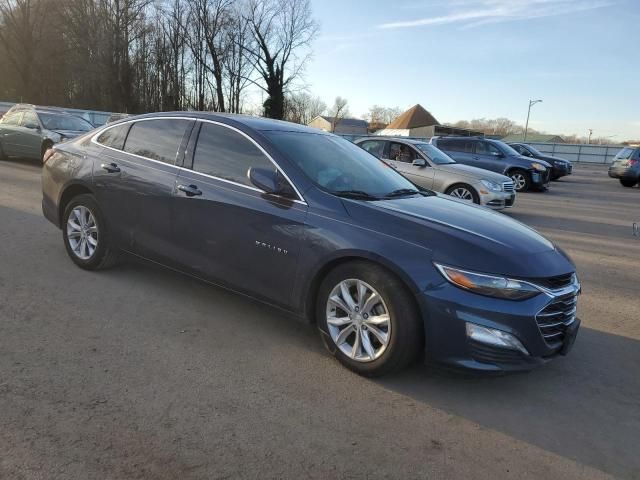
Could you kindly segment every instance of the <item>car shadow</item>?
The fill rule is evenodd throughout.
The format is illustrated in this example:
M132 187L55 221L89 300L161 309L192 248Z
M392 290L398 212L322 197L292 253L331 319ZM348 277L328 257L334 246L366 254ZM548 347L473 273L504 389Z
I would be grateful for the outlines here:
M640 341L587 328L582 328L574 349L568 357L561 357L537 370L527 374L494 377L462 375L438 368L417 366L398 376L377 380L380 385L451 414L468 419L484 427L499 431L548 451L621 477L637 478L640 473L640 458L638 451L640 424L640 376L637 369L640 364Z

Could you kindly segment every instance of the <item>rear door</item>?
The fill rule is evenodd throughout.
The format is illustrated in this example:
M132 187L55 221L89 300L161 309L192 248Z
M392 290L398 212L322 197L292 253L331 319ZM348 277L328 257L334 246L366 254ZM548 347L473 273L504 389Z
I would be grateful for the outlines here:
M96 140L104 145L100 160L94 166L94 180L100 205L104 210L113 235L124 249L165 264L170 264L174 255L170 214L179 166L181 147L194 122L188 119L166 118L154 118L115 126L107 130Z
M193 133L198 137L194 147L189 146L191 164L180 172L174 201L173 220L174 241L178 248L180 261L190 273L275 302L282 305L290 305L300 246L300 239L304 234L307 205L300 199L285 198L266 194L252 185L247 174L250 167L277 168L266 153L255 141L239 130L221 123L202 122Z
M474 161L473 166L497 172L502 173L505 165L504 156L500 150L489 142L481 140L475 140L474 142L475 152L473 157Z
M475 166L474 153L474 139L458 138L442 138L437 141L436 147L444 151L452 158L458 162L461 163Z

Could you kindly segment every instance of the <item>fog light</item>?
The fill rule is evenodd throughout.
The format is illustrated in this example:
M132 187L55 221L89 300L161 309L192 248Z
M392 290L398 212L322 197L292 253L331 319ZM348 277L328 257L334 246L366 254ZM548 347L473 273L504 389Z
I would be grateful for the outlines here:
M526 355L529 355L529 353L519 340L514 336L506 332L481 326L471 323L466 323L466 331L467 337L477 342L490 345L519 351Z

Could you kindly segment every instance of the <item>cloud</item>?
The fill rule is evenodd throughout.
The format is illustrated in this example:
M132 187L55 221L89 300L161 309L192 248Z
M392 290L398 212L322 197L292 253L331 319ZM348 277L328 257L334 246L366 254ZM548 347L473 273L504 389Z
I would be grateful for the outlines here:
M459 24L465 28L479 26L485 24L555 16L602 8L613 4L612 0L466 0L464 1L454 1L448 4L454 8L442 15L433 16L409 20L402 20L378 25L378 29L387 29L410 28L450 24Z

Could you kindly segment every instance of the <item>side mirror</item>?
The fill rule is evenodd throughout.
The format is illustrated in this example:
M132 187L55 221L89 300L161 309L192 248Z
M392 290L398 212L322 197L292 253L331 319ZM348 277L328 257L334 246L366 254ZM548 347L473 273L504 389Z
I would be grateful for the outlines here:
M40 126L38 124L32 123L26 123L24 126L29 129L36 130L40 130Z
M426 160L422 158L417 158L419 159L415 159L412 163L413 166L420 167L425 167L427 166L427 162Z
M277 171L266 168L252 167L248 171L248 176L252 184L261 190L269 194L284 196L291 198L295 198L295 194L292 188L283 176Z

